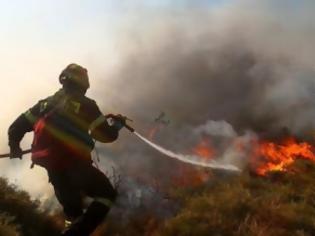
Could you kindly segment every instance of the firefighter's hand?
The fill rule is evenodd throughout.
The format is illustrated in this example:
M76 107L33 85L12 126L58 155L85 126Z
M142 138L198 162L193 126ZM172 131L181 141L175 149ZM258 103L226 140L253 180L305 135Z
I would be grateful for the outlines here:
M11 146L10 149L10 159L17 158L22 159L22 154L23 156L22 152L22 148L21 150L20 146L16 145L18 146Z
M113 118L114 123L113 126L118 130L119 130L125 126L126 124L127 117L125 117L120 114L116 115L114 115Z
M116 115L115 115L114 119L113 117L114 121L114 125L116 129L117 128L119 130L125 126L127 117L125 117L120 114Z

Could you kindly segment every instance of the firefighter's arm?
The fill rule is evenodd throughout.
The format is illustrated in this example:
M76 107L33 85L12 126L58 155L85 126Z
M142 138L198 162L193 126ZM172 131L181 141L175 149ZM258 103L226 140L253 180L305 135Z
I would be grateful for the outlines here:
M24 113L19 116L10 126L8 130L8 136L9 142L8 144L10 148L10 157L13 158L21 158L22 154L22 151L20 147L20 143L26 133L31 131L33 130L33 126L36 121L37 117L36 117L39 109L38 104L33 107Z
M96 139L98 141L105 143L113 142L117 139L119 134L119 130L123 127L124 123L123 122L119 120L118 116L110 115L112 114L105 115L102 113L95 102L96 101L92 101L89 112L91 116L91 122L89 126L89 132L92 138Z
M107 143L115 141L118 137L119 133L119 131L123 126L123 124L117 119L113 118L111 114L107 115L100 115L90 126L90 135L95 139L100 142Z

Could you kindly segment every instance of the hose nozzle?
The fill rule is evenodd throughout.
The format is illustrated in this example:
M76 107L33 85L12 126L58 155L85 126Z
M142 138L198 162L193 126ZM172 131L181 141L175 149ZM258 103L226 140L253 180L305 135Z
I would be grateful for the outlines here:
M136 130L127 124L126 124L123 126L131 132L134 132Z
M123 126L124 127L130 131L130 132L134 132L136 130L130 126L125 122L128 121L132 122L133 120L131 119L126 116L124 116L120 114L117 115L109 114L105 116L108 118L110 118L114 120L118 120Z

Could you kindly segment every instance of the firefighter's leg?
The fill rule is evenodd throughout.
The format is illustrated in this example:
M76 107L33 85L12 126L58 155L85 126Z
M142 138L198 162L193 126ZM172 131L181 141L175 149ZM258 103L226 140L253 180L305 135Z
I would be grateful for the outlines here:
M57 173L51 172L53 173L49 173L50 182L51 182L54 188L55 193L56 197L61 205L62 205L64 212L67 218L67 220L72 221L75 219L79 217L83 214L81 194L79 189L71 183L71 182L66 174L55 172Z
M87 236L91 234L102 222L105 218L115 200L117 194L115 190L106 176L101 172L95 168L91 166L85 173L84 189L86 194L95 199L89 206L86 211L70 228L64 235L66 236L70 236L74 235L79 236Z

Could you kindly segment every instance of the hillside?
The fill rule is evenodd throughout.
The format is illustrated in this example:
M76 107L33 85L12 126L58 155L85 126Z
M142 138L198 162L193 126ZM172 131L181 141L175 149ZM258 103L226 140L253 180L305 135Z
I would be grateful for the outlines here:
M150 205L142 204L130 214L127 220L123 210L120 215L111 214L104 225L94 235L115 235L176 236L207 236L211 235L218 236L291 236L308 236L315 235L315 163L299 159L284 172L272 172L263 177L249 174L245 172L238 176L214 175L212 179L202 185L191 187L173 188L168 194L168 204L162 205L156 204L156 208L170 207L172 202L174 207L172 215L163 218L159 213L164 209L155 209ZM58 218L50 216L47 212L40 210L38 202L31 200L28 194L9 184L6 179L0 178L0 235L10 236L15 235L35 236L40 235L58 235Z
M150 213L150 209L142 209L142 214L135 214L132 220L125 226L116 221L112 222L109 218L108 225L96 235L125 235L186 236L207 236L212 235L221 236L287 236L294 235L298 236L315 235L315 163L299 160L289 167L287 172L276 172L270 173L264 177L254 176L248 173L244 173L239 176L224 178L216 177L208 184L197 187L177 189L171 192L171 197L174 204L179 204L179 211L175 212L173 217L163 220L158 220L157 216Z
M53 236L58 235L58 225L56 220L46 212L40 209L40 206L38 201L31 200L31 199L28 193L17 188L16 186L9 184L7 180L3 178L0 178L0 236L20 236L18 235L26 236L38 236L49 235Z

